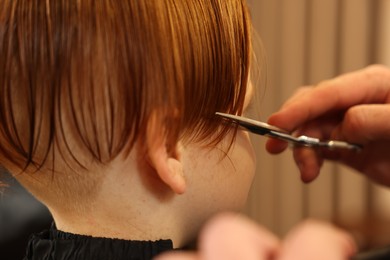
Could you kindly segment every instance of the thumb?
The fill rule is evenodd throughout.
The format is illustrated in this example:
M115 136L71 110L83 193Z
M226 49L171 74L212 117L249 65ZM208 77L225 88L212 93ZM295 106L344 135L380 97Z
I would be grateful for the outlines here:
M364 145L370 142L378 140L390 140L390 104L372 104L368 105L360 105L351 107L346 113L340 126L333 131L332 138L338 140L343 140Z

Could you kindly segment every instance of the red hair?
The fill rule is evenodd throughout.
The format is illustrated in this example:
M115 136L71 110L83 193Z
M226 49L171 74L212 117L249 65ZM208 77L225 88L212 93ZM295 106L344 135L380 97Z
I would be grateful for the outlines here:
M214 116L215 112L241 113L248 80L251 51L250 24L248 12L244 0L144 0L140 1L124 0L28 0L1 0L0 8L0 164L25 169L32 166L37 170L50 160L54 167L57 160L73 161L84 167L84 161L79 158L78 151L98 162L106 163L125 150L130 151L144 133L151 114L157 112L165 129L169 143L174 143L179 139L198 141L208 140L209 136L214 136L213 143L220 141L229 130L227 126L221 127L221 121Z

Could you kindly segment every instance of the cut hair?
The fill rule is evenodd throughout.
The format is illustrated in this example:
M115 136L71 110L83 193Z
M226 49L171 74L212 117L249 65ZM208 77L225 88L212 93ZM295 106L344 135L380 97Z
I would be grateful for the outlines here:
M85 168L85 161L79 157L79 151L96 162L107 163L121 153L130 151L138 141L142 139L151 115L156 112L163 127L168 143L174 144L179 140L203 142L213 136L208 145L218 143L231 130L231 126L222 124L221 120L215 117L215 111L237 114L242 113L245 94L248 82L251 52L251 28L249 14L244 0L44 0L1 0L0 8L0 165L15 167L24 170L30 167L37 170L48 164L53 168L58 160L65 161L70 165L76 164Z

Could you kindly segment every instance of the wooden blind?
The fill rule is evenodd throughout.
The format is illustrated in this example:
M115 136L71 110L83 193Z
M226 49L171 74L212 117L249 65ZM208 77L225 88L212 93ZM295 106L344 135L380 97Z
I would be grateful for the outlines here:
M263 49L257 48L266 53L266 70L261 76L267 75L267 80L256 80L258 90L257 109L253 115L263 121L283 103L299 86L314 85L320 81L333 77L341 73L363 68L372 63L378 62L390 65L390 0L373 1L368 0L251 0L250 5L255 28L262 41ZM259 222L280 235L284 234L295 224L305 218L312 217L344 223L352 222L363 223L374 214L390 219L390 197L388 189L380 188L368 181L362 176L345 167L331 163L326 163L319 178L309 185L301 183L298 171L292 159L291 150L279 156L271 156L264 151L264 138L252 137L257 154L257 173L248 202L247 213ZM257 57L265 56L258 53Z

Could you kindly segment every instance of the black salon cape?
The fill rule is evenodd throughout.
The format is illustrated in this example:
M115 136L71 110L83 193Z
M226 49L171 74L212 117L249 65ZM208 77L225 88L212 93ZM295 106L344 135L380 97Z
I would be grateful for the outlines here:
M173 249L173 245L171 240L147 241L130 241L118 239L100 238L72 234L56 230L54 228L32 236L28 244L26 256L23 260L87 260L91 259L96 260L119 260L123 259L130 260L148 260L161 253Z

